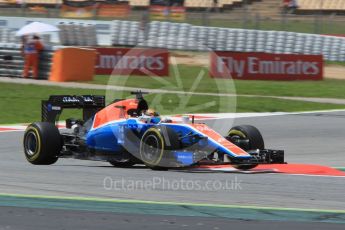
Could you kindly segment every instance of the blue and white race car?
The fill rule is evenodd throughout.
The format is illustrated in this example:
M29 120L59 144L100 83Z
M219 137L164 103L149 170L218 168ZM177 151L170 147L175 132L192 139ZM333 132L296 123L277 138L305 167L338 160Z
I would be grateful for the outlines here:
M136 164L144 164L152 169L160 170L171 168L187 167L202 164L229 164L241 169L251 169L259 164L284 163L284 151L265 149L263 139L260 133L255 127L248 125L237 126L230 129L228 135L224 137L205 124L201 123L195 123L193 117L190 121L178 122L168 119L161 119L158 113L150 110L142 92L131 92L136 98L124 99L119 99L105 107L105 96L72 96L66 95L50 96L49 100L42 101L42 121L30 124L25 131L23 144L26 158L30 163L37 165L46 165L53 164L60 158L73 158L87 160L96 160L107 161L117 167L130 167ZM66 119L66 130L59 130L55 124L63 110L68 108L77 109L83 109L83 119Z

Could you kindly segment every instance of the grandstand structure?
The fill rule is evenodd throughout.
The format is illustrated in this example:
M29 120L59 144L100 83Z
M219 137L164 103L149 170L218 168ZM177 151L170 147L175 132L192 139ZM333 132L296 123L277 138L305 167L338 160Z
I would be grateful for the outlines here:
M276 17L282 13L283 0L218 0L216 5L213 0L184 0L184 5L188 11L208 11L216 8L224 12L228 12L230 14L237 15L237 13L243 14L244 10L253 13L258 14L264 17ZM298 8L295 13L299 15L308 15L317 13L321 11L326 14L345 14L345 0L297 0ZM0 0L0 7L12 7L39 6L51 8L58 8L63 4L63 0ZM117 0L120 2L127 2L134 9L147 9L150 5L150 0ZM81 2L105 2L108 0L97 0L93 1L89 0L68 0L68 2L76 3Z
M0 0L0 3L5 4L16 4L20 3L31 4L52 5L61 5L63 2L63 0L10 0ZM185 0L185 7L190 8L207 8L214 7L214 1L212 0ZM128 2L130 6L137 7L148 7L150 4L150 0L120 0L118 1ZM218 0L218 2L217 6L222 8L224 7L228 7L234 5L240 4L244 1L246 1L246 0ZM71 2L85 2L85 0L68 0ZM102 2L102 0L97 0L97 2ZM250 2L254 0L248 0L246 2Z
M298 11L300 13L312 13L316 11L328 12L339 13L344 13L345 11L345 0L299 0L298 3L299 6Z
M250 9L255 9L258 11L271 11L280 10L282 6L282 1L278 0L218 0L216 6L213 0L184 0L184 6L188 9L204 9L216 7L226 9L234 9L242 7L248 5ZM340 12L345 11L345 0L297 0L298 8L298 12L310 12L322 10L323 11ZM52 6L61 5L63 2L63 0L0 0L0 5L18 5L22 4L33 5L39 5ZM150 7L150 0L117 0L120 2L128 2L130 6L135 7ZM69 0L69 2L84 2L88 0ZM107 0L95 0L95 2L102 2Z
M218 0L217 4L214 3L214 0L184 0L184 6L186 9L191 11L198 10L204 11L205 10L216 8L224 10L229 10L241 7L246 4L250 4L256 2L261 2L263 3L268 0ZM63 0L0 0L0 6L16 7L27 6L43 6L52 8L61 6L63 4ZM144 9L150 7L150 0L118 0L118 2L127 2L133 8ZM68 2L76 3L81 2L91 2L87 0L68 0ZM92 2L105 2L108 0L96 0ZM276 5L279 5L276 0L274 0ZM273 1L269 0L267 1Z

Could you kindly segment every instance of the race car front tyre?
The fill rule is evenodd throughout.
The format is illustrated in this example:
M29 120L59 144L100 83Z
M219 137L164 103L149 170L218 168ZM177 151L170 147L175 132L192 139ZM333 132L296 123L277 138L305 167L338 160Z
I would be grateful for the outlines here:
M257 166L259 165L257 164L238 164L240 165L233 164L235 165L231 165L235 168L241 170L248 170L256 167Z
M239 125L241 126L236 126L230 129L230 130L226 138L227 139L244 150L246 151L259 149L261 150L265 148L264 141L262 136L260 132L256 127L249 125Z
M53 164L58 160L58 156L62 148L62 139L58 129L54 124L46 122L36 122L29 125L26 130L24 134L24 139L23 141L25 157L31 164L38 165L49 165Z
M112 166L122 168L126 168L131 167L137 163L138 162L133 161L135 160L129 159L125 159L121 160L110 160L108 161Z
M147 130L143 135L140 142L140 158L144 164L154 170L167 170L169 166L169 154L171 150L179 149L179 143L177 134L171 129L167 127L159 127L161 128L152 127Z

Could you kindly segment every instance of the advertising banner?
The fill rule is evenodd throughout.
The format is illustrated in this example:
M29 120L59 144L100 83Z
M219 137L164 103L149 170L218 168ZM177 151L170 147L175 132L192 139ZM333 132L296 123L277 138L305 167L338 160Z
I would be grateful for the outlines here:
M85 0L87 1L75 1L63 0L63 3L61 7L60 15L61 17L72 18L90 18L94 16L95 2L96 1Z
M62 3L62 4L66 6L77 7L81 7L92 6L96 4L96 2L92 0L83 0L75 1L67 0L63 0Z
M150 6L150 15L151 19L156 20L168 20L181 21L185 20L185 17L186 11L185 7L177 7L179 6L174 7L160 6L156 5L158 6Z
M60 15L61 17L72 18L92 18L94 15L94 6L77 7L65 5L62 5L61 8Z
M48 9L46 7L42 6L31 6L33 7L28 7L28 9L32 12L40 14L48 14Z
M177 6L174 6L170 7L170 13L169 18L172 20L178 21L182 21L186 19L185 17L186 15L186 8L182 6L183 7Z
M150 13L151 19L158 20L168 20L166 19L178 21L185 20L186 8L185 10L184 4L184 0L151 0L150 3Z
M184 6L184 0L150 0L150 4L152 7L152 5L169 6Z
M210 54L210 76L216 78L228 78L248 80L323 80L323 55L284 54L256 53L255 52L245 53L237 52L217 51Z
M130 7L129 2L105 2L103 3L99 3L98 7L97 14L99 17L118 18L128 17L130 13L131 8Z
M119 48L96 48L98 55L96 65L96 74L101 75L108 75L112 74L125 75L131 75L154 76L169 76L169 52L164 49L141 49Z

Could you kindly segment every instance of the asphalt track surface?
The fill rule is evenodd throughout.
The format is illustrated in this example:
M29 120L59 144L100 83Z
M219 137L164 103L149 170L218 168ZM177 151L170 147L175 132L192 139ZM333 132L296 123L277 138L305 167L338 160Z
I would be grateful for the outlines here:
M100 229L104 230L123 229L163 229L167 230L174 229L203 230L210 230L233 229L240 230L255 229L262 230L276 229L285 230L298 229L309 230L307 229L318 230L326 229L329 230L343 230L344 225L340 224L335 224L319 223L272 221L233 220L221 218L180 217L172 216L148 215L117 214L113 213L97 212L73 211L45 209L16 208L15 207L5 207L0 209L0 230L24 229L26 230L49 229L58 229L89 230Z
M345 187L344 178L336 177L304 176L273 174L252 174L248 175L228 173L196 173L177 171L153 171L140 166L129 169L112 168L108 163L61 159L53 166L34 166L27 163L24 157L22 149L22 140L23 132L13 132L9 133L0 133L0 192L7 194L24 194L56 196L62 197L69 196L151 201L168 202L184 202L200 204L230 205L300 209L337 210L344 212L345 206ZM336 229L343 226L335 223L295 222L291 219L283 224L278 224L268 219L260 220L237 220L226 218L206 218L194 216L186 217L149 215L99 212L91 209L82 211L72 210L65 211L48 209L37 209L37 207L16 207L0 207L0 229L46 229L45 224L59 223L71 224L65 229L95 229L96 227L87 228L84 226L97 226L103 229L113 229L109 226L115 223L121 229L132 229L144 226L151 229L171 228L202 229L227 229L226 226L233 226L239 229L247 229L253 227L257 229L291 229L296 227L306 229ZM330 166L345 166L345 112L306 114L246 118L235 119L234 124L251 124L257 126L263 134L267 147L286 150L286 160L291 163L320 164ZM24 224L30 222L30 215L38 218L32 226ZM217 181L217 186L207 186L209 181ZM223 120L224 124L231 126L232 120ZM59 224L55 229L64 229L64 224ZM345 223L344 219L337 223ZM171 219L174 224L169 225ZM135 219L129 216L135 215ZM73 223L67 221L72 219Z

